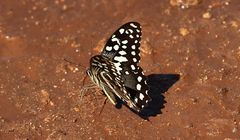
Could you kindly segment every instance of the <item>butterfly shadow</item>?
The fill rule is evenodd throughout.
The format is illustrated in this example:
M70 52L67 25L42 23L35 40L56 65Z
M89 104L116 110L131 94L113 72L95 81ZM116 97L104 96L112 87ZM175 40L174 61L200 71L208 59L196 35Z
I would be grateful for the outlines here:
M147 82L149 86L150 90L149 91L149 95L152 99L148 104L148 106L143 109L140 113L139 116L145 119L147 119L151 116L155 116L162 113L161 110L162 109L164 108L164 104L167 103L164 99L164 93L168 91L168 89L180 79L180 75L178 74L152 74L147 76Z

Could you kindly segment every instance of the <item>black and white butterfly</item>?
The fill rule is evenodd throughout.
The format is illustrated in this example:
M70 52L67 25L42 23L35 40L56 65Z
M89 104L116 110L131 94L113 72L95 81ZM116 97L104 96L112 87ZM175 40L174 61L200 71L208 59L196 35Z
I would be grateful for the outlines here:
M147 104L151 99L148 94L149 89L147 84L146 77L145 78L142 68L138 64L140 57L139 52L140 42L142 33L140 24L136 22L130 22L123 25L117 30L113 34L108 40L103 50L100 55L93 56L90 61L90 67L87 71L87 73L90 77L92 81L102 89L104 93L113 104L117 105L119 100L121 101L131 109L136 112L140 112Z

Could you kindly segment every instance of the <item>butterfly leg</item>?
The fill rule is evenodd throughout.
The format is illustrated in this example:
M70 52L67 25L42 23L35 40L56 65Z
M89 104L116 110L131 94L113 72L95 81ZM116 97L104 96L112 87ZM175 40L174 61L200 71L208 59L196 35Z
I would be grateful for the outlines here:
M82 81L82 87L84 87L87 76L87 74L85 74L81 81Z
M103 110L105 105L108 98L106 96L103 103L103 104L100 111L99 115L101 115L101 114Z
M82 100L86 92L89 90L98 88L95 84L92 84L88 85L84 87L80 90L80 100Z

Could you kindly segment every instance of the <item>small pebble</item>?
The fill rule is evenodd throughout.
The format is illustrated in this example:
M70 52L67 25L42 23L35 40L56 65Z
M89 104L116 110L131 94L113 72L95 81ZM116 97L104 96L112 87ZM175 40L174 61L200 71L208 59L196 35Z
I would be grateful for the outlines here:
M210 12L206 12L201 16L205 19L210 19L212 16Z
M179 31L182 36L185 36L189 34L190 33L188 29L184 28L180 28Z

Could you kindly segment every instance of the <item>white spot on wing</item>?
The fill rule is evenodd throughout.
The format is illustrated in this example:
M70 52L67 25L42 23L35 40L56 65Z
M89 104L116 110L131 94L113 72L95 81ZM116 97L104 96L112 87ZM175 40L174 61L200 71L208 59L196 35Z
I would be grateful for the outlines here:
M133 35L129 35L130 38L133 38Z
M132 73L137 74L138 74L138 71L135 71Z
M135 53L137 52L133 51L130 53L135 56L137 54Z
M128 29L129 32L132 33L133 33L133 30L132 29Z
M131 69L134 70L137 68L133 65L131 65Z
M137 28L137 26L133 23L132 23L129 25L135 28Z
M127 62L128 61L126 57L122 56L115 56L114 59L115 60L119 62Z
M133 58L133 62L137 62L137 59L135 58Z
M124 40L123 39L122 44L127 44L128 42L128 40Z
M119 30L120 34L124 34L123 33L125 30L122 28L120 29Z
M139 83L142 79L141 75L140 77L139 75L137 79L138 81Z
M128 47L125 45L123 45L122 48L125 49Z
M145 92L148 96L148 90L147 90Z
M144 95L141 93L140 92L139 97L142 101L144 99Z
M115 38L112 38L111 41L113 42L117 42L120 46L120 42L119 39Z
M115 79L119 81L121 80L120 77L116 77Z
M123 50L118 53L121 55L126 55L127 54L125 50L124 52Z
M107 51L111 51L112 50L112 46L106 46L106 49Z
M136 86L137 90L141 91L139 90L141 90L141 85L138 83Z
M119 45L114 45L114 50L118 51L117 50L119 49Z
M118 71L121 71L123 69L119 66L122 64L118 63L114 63L115 66L118 72L119 74L120 72Z
M125 74L129 75L129 72L127 71L125 71Z
M134 45L131 46L132 49L136 49L136 46Z
M117 76L117 73L115 72L112 73L116 76Z
M135 40L134 44L135 42L135 44L138 43L138 40Z
M133 100L137 103L138 102L138 98L136 98Z
M114 71L115 70L112 66L111 70Z

